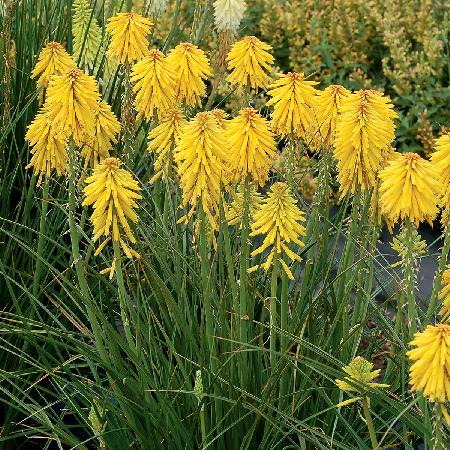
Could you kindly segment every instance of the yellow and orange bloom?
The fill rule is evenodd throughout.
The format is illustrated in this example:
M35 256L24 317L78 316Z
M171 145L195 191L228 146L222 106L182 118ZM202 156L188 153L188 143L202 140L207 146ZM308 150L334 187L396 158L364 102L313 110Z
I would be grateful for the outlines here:
M272 133L269 128L269 122L265 119L252 108L244 108L238 116L228 122L226 132L226 137L230 146L229 162L230 172L230 181L237 183L244 183L247 178L257 185L263 186L268 178L269 173L276 151L276 144Z
M138 222L138 216L134 210L139 207L135 200L141 199L139 184L130 172L120 167L121 163L118 158L110 157L105 159L93 169L92 175L85 180L86 185L83 191L85 197L82 205L92 205L94 211L90 218L93 225L93 241L95 242L102 237L106 238L97 250L96 255L100 252L110 240L118 241L125 254L130 258L140 256L128 246L125 240L127 239L132 243L137 242L129 224Z
M212 75L208 59L203 51L193 44L184 42L186 43L181 43L171 50L167 58L168 63L171 65L176 75L177 82L175 88L177 100L181 102L185 102L188 106L201 106L202 100L206 93L206 89L205 80Z
M231 72L226 79L231 83L241 86L250 86L255 89L267 87L270 81L268 73L271 70L274 60L273 56L269 53L272 47L253 36L247 36L234 44L227 56L228 68Z
M297 253L289 247L293 243L300 247L305 246L300 238L306 234L305 229L301 223L305 221L304 214L298 207L295 200L291 195L289 186L285 183L281 182L277 182L271 186L268 197L263 200L261 206L254 214L251 224L251 230L250 237L263 235L264 239L261 246L251 253L252 257L262 253L271 246L271 249L266 260L263 264L252 267L247 271L252 272L261 267L267 272L275 260L280 263L288 277L293 281L294 277L283 257L285 254L291 261L300 261L301 259Z
M175 91L176 79L172 66L162 52L153 48L147 56L133 66L131 76L131 81L134 85L132 90L136 93L135 104L138 113L148 120L156 115L160 118L170 109L174 106L176 95Z
M332 85L319 92L316 100L317 106L316 114L318 123L318 129L314 131L314 137L318 139L321 145L325 148L330 148L334 144L336 133L336 122L342 108L343 101L351 95L350 91L339 85Z
M74 68L60 76L53 76L47 91L47 97L45 105L47 111L52 117L55 126L60 130L62 134L68 138L72 137L77 144L81 144L95 137L95 114L98 109L98 103L100 99L96 80L79 69Z
M316 123L317 97L318 91L313 87L319 83L315 81L306 80L303 73L290 72L282 76L268 87L270 90L266 93L272 97L267 103L267 106L274 106L272 117L273 130L282 136L287 136L304 137L307 131Z
M76 67L75 61L73 59L66 51L60 43L52 41L45 46L41 51L39 55L38 60L31 74L31 78L38 78L37 81L38 86L42 86L46 89L50 80L53 75L61 75L65 73L70 69Z
M209 112L199 112L182 130L175 152L175 160L182 190L182 208L190 206L189 212L178 221L186 222L195 212L200 204L204 213L207 217L212 228L217 230L217 220L221 198L221 186L227 183L227 169L226 165L227 153L227 143L223 131L218 124L214 116Z
M213 115L216 120L217 124L223 129L225 129L229 121L227 120L229 116L224 110L220 109L215 109L211 110L211 112L212 116Z
M394 138L395 126L393 119L397 117L389 98L376 91L370 90L368 91L359 91L342 99L341 112L336 121L336 137L334 141L334 155L337 161L338 179L340 185L341 199L349 192L355 193L358 188L364 190L374 187L377 174L383 163L384 150L390 145Z
M408 219L417 226L425 220L431 224L438 213L438 205L442 187L439 182L439 174L431 162L425 160L415 153L397 154L384 169L380 171L379 176L381 183L379 189L379 201L382 214L390 221L394 223L400 220Z
M436 325L428 325L424 331L416 333L409 346L416 347L406 353L412 364L410 371L410 383L412 392L420 392L431 402L438 402L443 403L450 400L450 325L446 324L438 324Z
M29 163L26 167L27 169L32 167L34 172L38 177L37 187L41 184L43 177L50 178L52 170L55 170L58 176L62 176L66 173L67 161L66 140L54 125L51 115L43 108L36 116L33 121L29 126L25 138L30 143L32 157Z
M95 112L94 133L94 137L92 137L85 142L81 149L81 155L85 160L85 168L89 166L94 167L105 158L109 157L109 150L111 150L112 146L117 143L117 136L120 130L120 124L115 115L111 110L111 107L104 101L100 101Z
M148 50L149 44L148 39L153 23L147 18L132 12L119 13L109 19L106 27L106 31L111 34L111 41L108 48L108 52L109 56L116 56L121 64L128 62L129 63L140 60L148 54Z
M431 160L439 174L440 183L444 188L440 204L444 211L443 214L443 224L446 226L449 210L450 212L450 133L447 133L435 140L435 152L431 156Z
M179 139L183 128L187 123L180 109L176 108L166 113L158 125L151 130L148 135L149 143L147 147L148 151L155 154L155 160L153 165L155 174L150 180L150 184L152 184L162 177L165 180L172 171L173 151L175 144Z

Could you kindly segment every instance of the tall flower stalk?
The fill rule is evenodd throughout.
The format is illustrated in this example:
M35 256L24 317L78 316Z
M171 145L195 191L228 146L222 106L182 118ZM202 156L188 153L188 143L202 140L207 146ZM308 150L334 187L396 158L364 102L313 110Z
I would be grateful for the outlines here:
M404 221L406 236L406 253L404 263L404 280L406 289L405 296L407 304L409 328L409 337L413 336L417 330L417 314L415 302L415 280L414 273L415 269L414 244L414 226L418 227L419 223L425 220L431 224L438 212L439 196L441 192L441 187L438 181L438 173L432 164L414 153L406 153L401 155L396 155L386 167L378 174L381 180L380 191L380 206L382 214L394 223L400 219ZM402 301L398 303L398 314L401 315Z
M121 139L123 156L129 168L132 167L134 156L134 143L135 125L134 102L134 95L131 80L131 64L144 58L148 53L148 48L149 44L148 39L153 23L147 18L135 13L130 12L126 13L120 13L110 18L106 27L106 31L111 34L111 39L108 49L108 55L112 57L117 57L120 64L122 64L123 90L121 108L121 112L122 134Z
M277 341L276 337L277 319L277 294L278 286L277 281L280 276L279 270L282 269L284 274L290 279L294 281L294 275L284 259L286 255L291 261L301 261L295 249L289 248L294 244L300 247L304 245L301 239L306 233L302 223L305 219L302 211L298 208L287 184L278 182L271 186L270 193L256 212L252 220L250 237L261 235L265 237L261 245L251 253L252 257L263 253L266 249L270 249L265 262L248 269L250 273L261 267L267 272L272 267L272 273L270 307L270 350L271 366L273 370L276 363L276 355ZM283 304L283 312L287 313L286 304ZM287 321L285 316L283 323Z

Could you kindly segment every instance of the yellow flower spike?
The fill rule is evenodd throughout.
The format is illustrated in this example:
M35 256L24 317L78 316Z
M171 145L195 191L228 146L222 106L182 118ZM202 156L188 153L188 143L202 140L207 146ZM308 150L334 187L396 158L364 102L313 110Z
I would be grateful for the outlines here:
M188 106L201 106L202 100L206 93L206 86L204 82L208 77L212 76L212 74L208 59L203 51L193 44L184 42L178 45L173 49L170 50L167 60L172 66L177 78L176 90L177 100L181 102L185 102Z
M167 113L156 127L151 130L148 135L149 143L147 149L150 152L154 152L156 158L153 165L155 174L150 180L150 184L152 184L162 177L164 178L171 172L172 158L173 160L172 150L175 144L178 140L181 134L181 131L187 123L181 110L176 108Z
M228 123L228 120L227 120L229 116L224 110L220 109L214 109L210 112L214 117L215 118L218 125L223 129L225 129Z
M412 239L413 241L413 248L412 248L414 256L417 258L426 254L427 250L427 245L426 241L422 240L416 229L413 230L411 237L408 231L404 228L398 235L394 237L392 242L390 245L393 250L395 250L402 260L390 265L394 268L402 264L405 264L408 250L409 240Z
M111 110L111 107L104 101L98 102L98 108L95 112L95 121L94 126L95 130L94 137L88 140L81 149L81 155L85 160L85 168L89 166L94 167L104 159L109 156L109 151L116 142L117 144L117 135L119 132L121 127L115 115Z
M431 225L439 211L437 206L442 187L439 182L439 174L431 162L425 160L415 153L403 153L393 158L386 168L380 171L379 176L381 183L379 188L381 213L393 223L407 218L417 226L425 220Z
M344 377L344 380L337 379L335 380L336 384L342 391L363 393L376 388L386 388L390 385L373 382L372 380L379 376L381 369L373 370L373 363L366 360L359 356L352 360L350 364L344 367L343 370L348 376Z
M75 61L72 58L66 51L60 43L52 41L43 48L40 53L36 65L31 73L31 78L38 78L37 81L38 86L42 86L46 89L50 80L53 75L61 75L65 73L70 69L76 67Z
M94 168L92 175L85 180L86 185L83 191L85 197L82 205L92 205L94 210L90 218L94 228L93 233L93 241L96 242L101 236L119 242L127 256L137 256L136 252L131 252L123 239L125 235L131 243L137 242L130 227L129 221L136 223L139 219L134 209L138 208L136 201L141 198L139 185L130 172L120 167L121 163L119 159L112 157L105 159ZM100 250L105 246L101 243Z
M25 138L30 142L32 156L30 162L26 167L27 169L32 167L35 174L39 176L37 186L41 184L43 176L50 177L52 170L55 170L58 176L64 175L66 171L67 161L66 141L64 137L53 124L52 118L46 109L42 109L36 116L33 121L29 126Z
M230 146L229 165L231 172L231 181L235 183L244 183L248 175L254 183L261 186L264 185L268 178L270 168L276 153L276 144L272 133L269 129L269 122L257 113L255 109L249 107L241 110L238 116L228 122L226 130L226 137Z
M266 72L270 71L274 60L273 56L268 52L273 48L271 46L261 41L256 36L247 36L234 44L227 56L228 68L231 72L226 79L231 83L243 86L250 86L255 89L262 88L266 88L270 82L270 78Z
M319 82L306 80L303 73L290 72L285 75L281 75L279 79L269 86L269 90L266 94L272 97L267 103L267 106L274 106L274 110L272 116L272 122L274 131L282 136L293 135L297 137L304 137L306 132L316 123L317 97L318 92L314 87Z
M217 217L219 212L221 185L227 183L226 163L227 143L223 132L210 112L199 112L182 130L175 152L175 160L182 190L182 208L190 205L190 211L177 222L186 222L195 212L197 207L201 204L212 228L217 230Z
M296 205L296 201L291 195L289 186L286 183L280 182L272 184L268 197L263 200L261 205L254 215L251 224L251 230L250 237L261 235L265 236L261 246L251 253L252 257L262 253L270 247L272 247L268 255L265 263L261 266L267 272L273 263L274 256L280 263L290 280L294 280L293 274L283 259L284 254L292 261L300 261L301 259L289 246L292 242L303 248L304 245L300 238L306 234L305 228L300 223L305 221L304 214ZM254 266L247 270L252 272L260 267L260 266Z
M446 223L450 209L450 133L443 135L435 140L435 151L431 156L431 160L439 174L441 185L445 187L440 204L440 205L444 210L442 218L442 224Z
M376 180L376 176L382 165L384 151L394 139L395 126L393 119L397 117L389 98L382 95L376 91L359 91L344 98L341 104L341 114L337 117L336 128L336 137L334 143L334 155L337 160L338 178L340 186L340 200L349 192L355 193L358 187L364 190L374 187Z
M135 102L136 110L149 121L155 114L160 118L170 109L174 106L176 94L175 92L176 76L170 63L161 51L153 48L148 55L132 67L131 81L134 85L132 90L136 93Z
M92 138L95 138L95 114L98 109L98 102L100 99L96 80L79 69L74 68L60 76L56 76L52 77L47 92L46 108L54 121L54 125L60 129L62 133L69 138L72 137L77 144L85 142Z
M242 185L238 187L236 192L232 193L233 199L231 203L227 207L225 210L226 218L229 225L239 225L240 229L242 226L242 221L245 208L244 207L244 189ZM249 220L251 221L256 211L261 207L263 198L257 191L255 187L251 185L249 193Z
M444 321L448 321L450 314L450 264L448 264L442 275L441 284L441 289L438 295L438 297L443 303L441 310L440 309L439 314L443 319Z
M88 68L93 69L95 60L99 64L102 58L102 49L102 33L94 13L93 8L91 8L89 0L74 0L72 4L72 22L73 50L74 58L82 68Z
M318 135L320 142L325 148L329 148L333 146L336 135L336 122L342 108L342 104L345 99L351 95L350 91L339 85L332 85L321 91L319 91L316 102L317 102L317 119L319 124Z
M111 34L111 41L108 48L108 56L116 56L121 64L128 62L130 63L141 59L148 54L148 48L149 44L148 39L153 23L147 18L132 12L127 12L123 13L119 13L109 19L106 27L106 31Z
M435 325L428 325L424 331L416 333L413 340L409 344L413 349L407 352L407 356L412 363L409 373L409 382L411 386L411 391L416 392L420 392L431 402L439 402L443 403L450 400L450 325L446 324L439 324Z

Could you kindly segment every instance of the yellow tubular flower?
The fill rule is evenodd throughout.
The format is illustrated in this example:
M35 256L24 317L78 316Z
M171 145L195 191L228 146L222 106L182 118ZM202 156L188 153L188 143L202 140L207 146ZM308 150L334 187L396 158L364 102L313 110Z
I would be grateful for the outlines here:
M149 43L147 38L150 33L153 23L147 18L135 13L129 12L127 13L119 13L109 19L106 27L106 31L111 34L111 41L109 45L108 52L109 56L115 56L119 59L119 63L132 62L142 59L148 52L148 47Z
M117 143L117 135L119 132L121 127L115 115L111 110L111 107L104 101L98 102L98 107L95 113L95 124L94 122L95 132L94 137L88 140L83 146L81 150L81 155L85 160L85 168L90 165L94 167L105 158L109 156L109 151L112 147L113 144Z
M215 109L211 111L211 113L214 117L215 118L218 125L223 129L225 129L228 123L227 119L229 115L223 110L221 109Z
M183 101L189 106L201 106L202 99L205 95L206 91L206 86L204 82L212 74L208 59L203 51L193 44L189 43L181 43L171 50L166 60L172 65L177 79L176 89L177 101Z
M274 110L272 116L272 122L274 131L283 136L290 135L294 135L298 137L304 137L306 131L310 129L313 124L317 122L315 118L317 97L318 91L313 87L319 82L306 80L303 73L290 72L282 76L268 87L271 89L266 93L272 97L267 103L267 106L274 106Z
M33 167L34 173L39 176L37 186L41 184L43 176L50 177L52 169L56 170L58 176L65 174L66 170L67 161L66 142L64 138L57 130L54 125L51 117L44 108L38 113L33 121L29 126L25 138L28 140L31 147L32 158L26 168Z
M268 248L272 246L265 262L261 267L267 272L273 263L274 257L280 262L289 279L294 280L293 274L283 258L284 253L293 261L299 261L302 259L288 246L292 242L302 247L305 246L299 237L305 236L306 230L300 223L305 221L303 212L297 207L295 199L291 195L289 186L282 182L277 182L271 186L268 196L254 215L251 225L252 231L249 236L265 235L262 245L251 253L252 257L262 253ZM257 270L260 266L254 266L247 270L250 272Z
M417 226L424 220L428 221L431 225L438 212L438 205L441 189L438 173L430 161L422 159L417 153L403 153L392 159L385 169L380 171L379 176L381 183L379 190L381 213L389 220L393 222L407 218Z
M348 376L344 377L344 380L337 379L335 380L336 384L342 391L349 392L363 392L377 388L386 388L390 385L373 382L374 379L378 377L380 373L380 369L373 370L374 364L357 355L351 363L343 368L343 370Z
M163 53L156 49L151 49L149 55L134 65L132 69L131 81L134 85L133 90L136 94L135 101L135 105L138 112L148 120L152 118L156 113L160 119L174 104L176 95L175 92L175 74L169 61L168 62Z
M50 42L47 46L42 49L40 53L35 67L31 73L31 78L35 78L38 77L37 82L38 86L42 86L47 88L50 78L54 75L61 75L65 73L70 69L76 67L74 60L58 42Z
M319 125L319 135L320 143L326 148L330 148L334 143L336 131L336 124L337 118L340 113L342 107L342 103L346 98L350 96L350 91L339 85L332 85L321 91L319 91L317 99L317 113L316 113Z
M443 303L441 310L440 309L439 314L446 322L449 318L450 314L450 265L447 266L442 275L441 284L441 289L439 293L438 297Z
M228 68L231 72L227 79L230 83L242 86L250 86L255 89L260 88L266 88L270 82L270 78L266 72L270 71L274 60L273 56L269 52L273 47L261 41L254 36L247 36L234 44L227 56Z
M74 141L78 144L85 142L90 138L94 138L95 128L95 113L98 109L98 102L100 98L96 80L75 67L63 75L52 77L47 93L46 105L50 114L53 118L55 125L61 129L62 133L68 137L73 137Z
M410 342L410 346L417 347L407 352L407 356L413 363L410 369L410 380L411 390L415 392L421 392L431 402L437 401L442 403L450 400L450 325L446 324L439 324L437 325L428 325L423 332L419 332L414 335L414 339Z
M450 208L450 134L444 134L435 141L435 152L431 156L431 160L439 174L441 185L445 187L440 205L444 210L443 219L447 219Z
M127 257L138 256L136 252L128 247L124 240L125 235L134 244L136 241L128 221L137 223L138 217L134 209L138 207L136 200L143 198L138 193L140 189L138 183L127 170L120 168L121 163L119 159L111 157L105 159L95 167L91 176L86 179L86 186L83 190L85 198L82 205L93 205L94 212L91 216L91 221L94 227L93 234L93 242L97 241L103 235L106 239L95 252L98 254L110 239L119 242Z
M360 91L344 98L341 104L341 113L338 117L336 124L336 138L334 142L334 155L338 162L338 180L340 184L341 199L349 192L355 193L358 186L363 190L374 187L377 173L381 167L383 160L383 151L394 139L395 126L393 119L397 117L389 98L382 95L378 92L370 90L371 91Z
M149 141L148 150L150 152L154 152L156 157L154 164L154 169L155 175L150 179L150 184L152 184L162 177L165 179L171 171L172 161L172 150L175 144L178 140L181 134L182 129L187 123L180 109L174 109L167 113L158 125L149 132L148 137Z
M242 109L238 116L228 122L226 132L226 137L230 147L229 164L231 172L231 181L237 183L243 183L249 175L254 183L261 186L264 185L267 180L272 161L276 152L276 144L272 133L269 129L269 122L258 114L256 110L250 107Z
M233 199L231 203L228 206L225 211L227 221L229 225L238 225L242 228L242 221L245 208L244 207L244 194L245 194L243 186L239 186L236 193L232 193ZM262 203L262 196L259 194L254 186L251 186L249 194L249 220L251 221L256 211L261 207Z
M190 211L178 221L183 223L194 214L199 203L201 203L204 212L207 216L213 229L217 228L216 217L219 213L221 183L226 183L226 160L227 142L222 131L211 112L200 112L183 129L175 151L175 161L177 165L182 191L182 207L191 206Z

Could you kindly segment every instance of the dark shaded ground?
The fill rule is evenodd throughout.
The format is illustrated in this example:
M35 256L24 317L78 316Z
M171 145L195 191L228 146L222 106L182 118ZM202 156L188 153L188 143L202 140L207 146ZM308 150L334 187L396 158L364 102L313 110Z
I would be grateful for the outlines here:
M437 266L437 262L442 244L442 238L441 229L437 226L433 229L427 224L420 226L419 230L422 240L427 241L427 254L420 258L418 277L418 294L419 298L425 300L431 293L434 276ZM397 226L391 235L386 228L384 228L379 239L378 248L380 252L386 259L389 264L396 263L399 259L395 252L390 246L393 238L399 231Z

